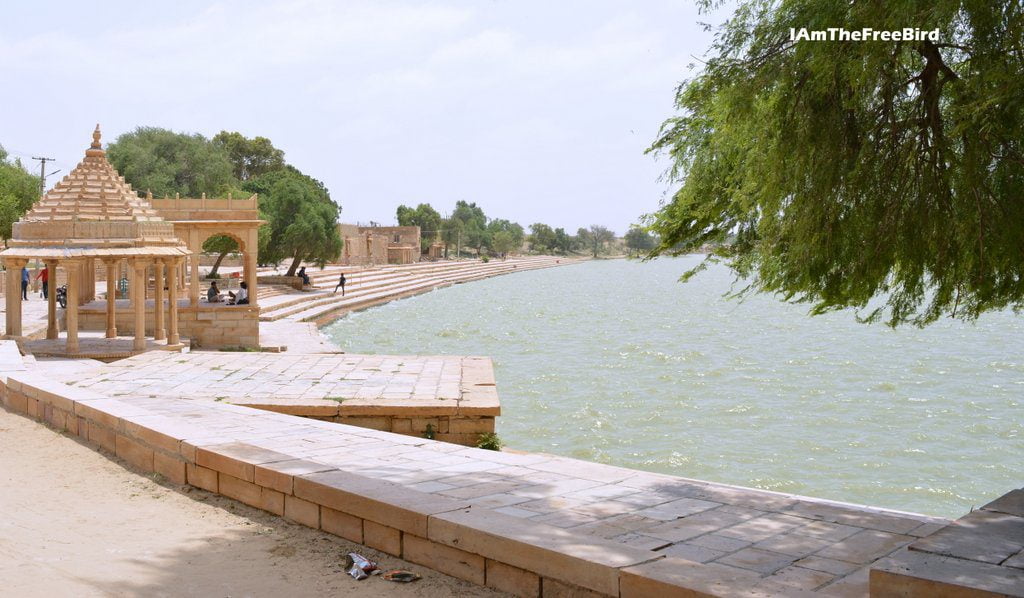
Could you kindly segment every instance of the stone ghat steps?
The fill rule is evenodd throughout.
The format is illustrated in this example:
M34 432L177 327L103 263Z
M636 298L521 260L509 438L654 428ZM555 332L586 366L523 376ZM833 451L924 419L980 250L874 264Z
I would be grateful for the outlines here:
M520 596L785 596L789 597L866 595L874 563L949 524L946 520L642 472L548 455L488 451L207 401L140 397L116 399L85 389L67 386L34 372L8 367L2 397L6 408L40 420L114 454L143 472L157 472L176 484L190 484L460 578Z
M321 323L333 319L339 312L368 307L384 301L411 296L447 286L463 283L499 275L554 266L554 263L549 263L515 267L507 266L482 269L478 268L466 270L456 274L446 274L422 278L413 284L395 286L359 297L355 302L347 302L337 296L317 302L310 308L291 314L291 317L300 321Z
M289 287L285 293L288 297L273 301L261 306L261 314L271 316L271 321L279 319L280 315L273 313L278 310L289 307L325 296L321 293L316 293L317 290L333 290L338 281L338 273L346 270L337 267L325 275L311 276L311 290L298 291ZM401 269L385 269L373 270L351 273L346 272L346 295L350 295L357 291L371 289L391 283L406 281L415 278L414 274L407 268ZM444 271L457 271L462 268L472 267L472 264L462 263L453 263L443 268L437 269L423 270L423 272Z
M377 302L391 296L407 296L411 293L424 292L442 286L502 274L558 265L556 260L531 260L526 262L484 264L474 263L429 270L429 274L413 276L407 272L389 273L368 277L353 277L355 281L347 283L345 295L326 293L304 293L292 299L278 301L270 306L261 306L260 321L274 321L285 318L303 321L313 321L339 309L352 309ZM332 306L329 310L319 309L324 306Z

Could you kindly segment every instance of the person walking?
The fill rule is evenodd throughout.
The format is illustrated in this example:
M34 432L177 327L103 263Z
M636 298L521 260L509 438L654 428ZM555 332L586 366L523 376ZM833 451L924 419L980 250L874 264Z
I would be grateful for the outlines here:
M333 293L335 294L340 286L342 291L342 295L345 296L345 287L346 279L343 271L340 275L339 281L335 288Z
M41 280L43 298L48 300L48 268L44 266L44 268L36 275L36 280Z
M29 284L30 278L29 272L26 267L23 267L21 272L22 276L21 287L22 285L22 300L28 300L27 292Z

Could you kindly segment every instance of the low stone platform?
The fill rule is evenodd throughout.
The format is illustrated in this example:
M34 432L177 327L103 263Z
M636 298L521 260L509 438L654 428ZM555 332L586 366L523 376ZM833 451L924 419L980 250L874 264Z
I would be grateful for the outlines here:
M8 366L2 400L7 408L44 421L114 453L141 470L158 472L173 482L191 484L470 581L523 596L813 596L867 596L869 573L875 563L948 526L948 520L630 470L550 455L495 452L339 424L303 419L215 401L125 395L118 398Z
M134 349L134 337L122 336L107 339L102 332L79 332L79 346L76 352L69 354L66 347L66 338L63 333L58 339L47 339L27 340L23 342L23 347L26 352L39 357L67 357L99 360L100 361L119 360L154 351L164 355L174 355L179 353L187 346L183 343L169 345L166 340L157 341L147 337L145 349Z
M481 357L425 356L382 356L347 354L299 355L237 352L172 354L164 352L150 352L104 366L85 375L57 377L63 381L113 397L142 396L220 401L267 410L422 437L430 431L436 439L473 446L482 433L493 432L500 409L491 360Z

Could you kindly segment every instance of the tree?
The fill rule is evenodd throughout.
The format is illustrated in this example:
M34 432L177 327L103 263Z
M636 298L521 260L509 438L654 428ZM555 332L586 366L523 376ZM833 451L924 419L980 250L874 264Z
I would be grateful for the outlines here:
M572 251L574 243L574 239L562 228L556 228L554 231L554 238L552 248L560 254L565 255Z
M507 253L522 246L525 236L525 232L520 224L504 219L493 219L487 225L487 229L490 240L490 247L499 253ZM512 246L503 251L497 248L497 241L495 237L500 232L507 233L507 240Z
M703 72L681 85L675 101L682 114L666 121L651 151L667 153L674 162L668 176L679 185L670 200L648 222L661 239L655 253L676 254L718 244L709 259L725 261L747 283L746 292L777 293L787 300L812 302L814 314L850 307L863 310L867 322L883 318L893 327L906 322L923 326L944 315L972 320L985 311L1005 308L1024 309L1024 143L1024 60L1024 13L1019 2L963 2L948 0L837 3L826 0L745 0L717 36ZM908 41L826 42L790 41L790 28L895 30L909 24L926 31L938 29L938 38Z
M531 233L529 239L531 250L543 254L551 251L555 241L555 234L549 225L541 223L535 223L530 226Z
M28 173L19 160L9 161L7 151L0 145L0 237L4 238L5 246L12 233L12 225L27 212L39 197L39 178Z
M415 209L402 205L397 207L396 216L399 226L419 226L421 231L421 252L425 252L440 232L442 227L442 217L430 204L420 203Z
M478 253L490 243L490 236L487 229L487 218L482 209L474 203L469 203L461 200L456 202L452 218L461 221L464 226L463 243L476 249Z
M636 252L639 256L639 253L649 251L655 247L656 241L654 237L644 228L639 226L632 225L624 237L627 248Z
M238 189L238 180L234 177L232 164L226 151L220 144L215 144L198 134L177 133L165 129L150 127L139 127L132 132L123 134L107 147L107 158L119 173L139 192L151 191L156 197L178 193L184 196L199 197L204 193L214 196L221 196Z
M445 259L447 259L449 247L453 245L457 247L457 249L461 254L461 248L460 244L465 241L465 225L463 221L453 217L442 219L442 233L441 237L445 244Z
M511 232L506 230L500 230L493 234L492 241L492 248L494 252L500 255L504 258L510 252L521 245L516 244L515 238Z
M337 259L341 253L342 241L336 227L340 209L331 199L327 190L321 182L306 175L289 165L282 169L265 173L245 183L245 190L260 194L260 214L269 222L270 236L265 254L261 259L266 263L274 263L289 257L292 261L286 275L292 277L302 261L312 262L320 266Z
M212 138L213 143L223 148L232 163L234 176L240 181L246 181L265 173L283 168L285 164L283 151L275 148L269 139L258 136L250 140L237 132L222 131Z
M592 225L585 235L581 235L585 240L587 245L591 250L594 258L598 257L599 253L603 252L606 244L615 240L615 233L605 227L598 225Z

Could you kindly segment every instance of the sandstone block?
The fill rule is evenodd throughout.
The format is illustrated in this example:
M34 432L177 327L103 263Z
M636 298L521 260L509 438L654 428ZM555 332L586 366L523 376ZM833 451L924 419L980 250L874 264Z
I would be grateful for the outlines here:
M320 527L319 505L290 495L285 495L285 501L284 516L288 519L315 529Z
M371 547L391 555L400 557L402 553L402 535L399 530L368 520L364 522L363 528L364 544Z
M223 473L218 473L219 493L230 498L237 500L245 504L256 507L260 507L261 491L261 487L254 484Z
M218 472L204 467L189 463L186 468L186 480L188 484L214 493L218 493Z
M154 453L152 449L123 435L117 434L115 441L115 453L118 457L123 459L133 466L146 472L153 472Z
M284 494L280 492L267 488L261 487L259 503L256 507L279 516L284 516Z
M404 538L404 547L403 558L407 560L479 585L485 585L485 559L481 556L467 552L448 546L439 544L415 535L406 534Z
M491 588L525 598L535 598L540 596L541 584L540 578L537 574L490 559L486 559L486 585Z
M363 544L363 520L359 518L322 506L321 509L321 528L330 533L354 542Z
M334 470L334 467L302 459L291 459L288 460L262 464L254 466L255 483L262 486L287 494L293 494L293 476Z
M187 480L184 460L174 456L169 456L158 451L154 452L154 471L162 475L169 481L175 484L184 485Z
M116 434L113 430L97 424L90 423L88 427L88 436L89 442L93 443L114 454L116 448L115 443Z

